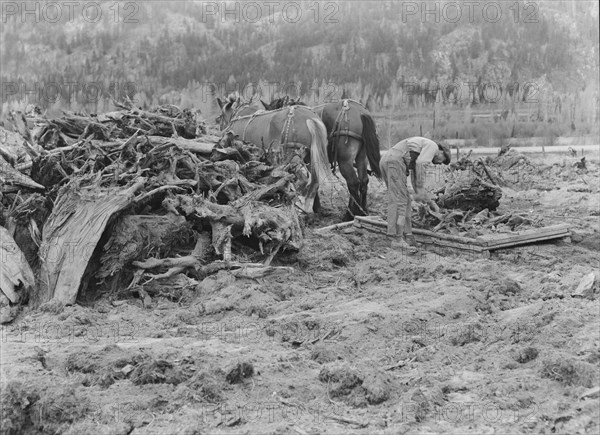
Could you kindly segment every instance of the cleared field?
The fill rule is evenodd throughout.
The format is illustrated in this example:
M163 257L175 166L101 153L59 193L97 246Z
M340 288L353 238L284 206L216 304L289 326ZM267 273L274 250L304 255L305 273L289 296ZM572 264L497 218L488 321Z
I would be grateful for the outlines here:
M571 296L581 280L599 267L600 239L598 232L600 164L592 159L583 178L576 175L571 165L577 159L558 156L535 160L540 172L531 176L549 189L505 189L500 210L541 218L546 225L569 223L573 231L572 243L550 242L497 251L489 260L424 252L411 256L390 249L384 236L356 229L319 235L313 229L337 222L344 211L346 188L334 178L321 189L325 211L307 232L301 252L278 257L277 264L296 266L293 273L258 279L238 279L223 270L192 289L169 288L146 309L140 299L100 300L88 306L58 307L23 314L14 324L3 327L1 367L5 393L3 431L18 433L122 434L265 433L330 434L353 433L598 433L599 413L600 319L597 293L590 299ZM385 214L385 186L371 179L369 196L372 214ZM548 185L548 166L555 174Z

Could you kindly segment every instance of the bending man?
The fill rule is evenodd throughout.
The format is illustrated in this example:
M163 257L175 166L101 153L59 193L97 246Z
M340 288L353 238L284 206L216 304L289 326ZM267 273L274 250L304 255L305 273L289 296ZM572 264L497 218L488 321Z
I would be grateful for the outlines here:
M387 236L392 237L397 237L401 247L407 248L416 244L412 235L412 223L411 218L412 212L411 201L407 185L407 177L412 169L412 185L415 191L415 201L422 202L427 202L429 198L424 187L426 178L426 168L428 164L449 164L451 160L451 154L448 148L429 139L422 137L412 137L395 144L381 159L380 166L382 174L388 190L388 197ZM406 241L401 239L404 234Z

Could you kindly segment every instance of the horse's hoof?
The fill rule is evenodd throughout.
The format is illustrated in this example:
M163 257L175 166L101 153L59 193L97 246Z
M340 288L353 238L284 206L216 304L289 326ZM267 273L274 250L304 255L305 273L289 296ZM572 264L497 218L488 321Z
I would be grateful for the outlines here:
M305 217L305 221L307 225L313 224L316 220L316 216L315 213L306 213Z
M352 221L354 220L354 216L351 213L347 212L346 212L343 218L343 221L346 222Z

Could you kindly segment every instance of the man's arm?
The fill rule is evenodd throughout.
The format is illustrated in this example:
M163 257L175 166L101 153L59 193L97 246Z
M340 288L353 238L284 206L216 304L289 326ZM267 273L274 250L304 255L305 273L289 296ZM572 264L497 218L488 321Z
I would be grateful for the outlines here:
M434 157L435 157L438 147L436 143L432 141L428 140L422 150L421 150L420 154L415 163L416 183L414 186L415 194L424 193L424 187L426 176L426 169L428 165L432 163Z

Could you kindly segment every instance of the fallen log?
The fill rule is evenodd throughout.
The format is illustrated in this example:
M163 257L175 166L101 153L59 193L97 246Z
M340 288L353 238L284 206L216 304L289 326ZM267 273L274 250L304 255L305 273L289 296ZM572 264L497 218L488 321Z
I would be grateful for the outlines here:
M252 279L261 278L277 273L281 272L290 273L294 273L294 267L276 266L250 267L244 265L239 269L235 269L230 271L232 275L238 278L248 278Z
M35 282L33 273L23 254L13 238L6 228L0 226L0 289L13 304L19 303L22 295L19 291L28 291L34 288Z
M218 253L223 253L223 249L228 240L243 235L247 237L253 236L257 238L262 252L265 248L270 253L274 249L285 245L296 247L301 235L299 220L295 208L291 205L278 208L272 207L258 200L267 195L272 195L274 190L280 190L285 188L287 181L283 179L280 184L248 194L233 203L225 205L213 203L200 196L177 195L173 197L164 199L163 203L167 203L169 208L187 216L193 216L197 219L208 221L212 228L213 246Z
M350 222L346 222L330 225L325 227L319 228L314 231L317 233L322 233L333 230L338 229L345 228L354 225L354 221L348 221Z
M34 181L31 178L17 170L0 155L0 191L4 191L5 186L14 186L25 187L31 189L37 189L44 190L45 187Z
M34 147L30 132L27 126L27 122L22 112L16 111L10 111L8 117L8 121L12 123L23 139L22 145L25 150L31 158L35 158L39 156L40 152L43 152L43 149L38 149L41 147Z
M12 321L16 315L19 308L19 303L28 297L30 292L35 288L35 279L32 271L24 255L7 229L0 226L0 323L6 323Z
M185 150L197 153L210 155L213 151L215 144L214 142L208 142L202 141L202 142L192 139L187 139L179 137L177 138L171 138L159 136L148 136L150 143L154 146L176 146L184 150Z
M14 165L25 164L30 164L32 160L28 146L26 146L24 138L17 133L9 131L4 128L0 127L0 156L4 157L9 163Z

